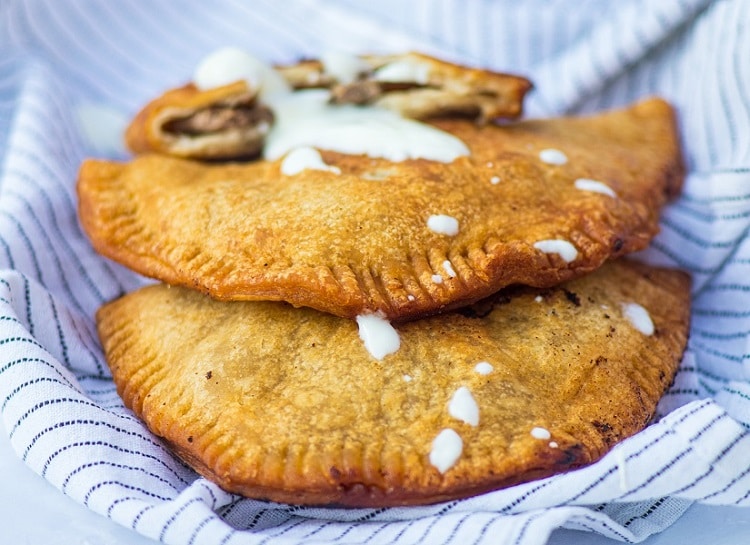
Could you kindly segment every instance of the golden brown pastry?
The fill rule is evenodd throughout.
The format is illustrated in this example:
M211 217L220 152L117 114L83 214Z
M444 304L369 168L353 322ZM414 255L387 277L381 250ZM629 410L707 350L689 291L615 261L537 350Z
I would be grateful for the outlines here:
M512 283L547 287L594 270L611 257L645 248L657 230L661 206L682 187L683 168L672 107L656 98L619 110L588 117L525 121L505 126L481 125L454 119L432 123L466 143L471 153L448 163L413 158L401 162L322 151L327 170L305 169L293 175L282 174L283 159L242 164L207 164L155 155L138 156L130 164L88 159L82 166L78 183L81 222L97 251L145 275L202 291L224 300L282 300L352 318L363 313L379 311L393 321L423 316L474 302Z
M399 55L360 57L362 71L354 81L341 81L325 71L325 64L318 59L276 68L292 89L326 88L332 91L331 102L339 104L365 104L393 110L406 117L421 119L458 115L482 121L500 118L516 118L522 114L523 98L532 85L526 78L456 65L423 54L410 53ZM231 159L255 157L261 153L263 141L274 120L272 111L258 94L259 89L249 87L243 80L215 88L202 89L191 83L169 91L150 102L141 110L127 128L125 138L128 148L135 153L155 152L199 159Z
M652 419L656 404L673 377L685 347L689 316L689 279L685 273L617 260L582 278L552 289L517 288L462 310L396 326L400 348L379 361L368 353L353 321L273 302L218 302L192 290L157 284L103 306L97 315L99 332L118 391L126 404L196 470L229 491L252 497L292 503L379 506L431 503L480 493L579 467L599 459L617 442L641 430Z
M257 157L261 152L265 136L268 132L273 121L273 114L270 109L259 101L256 90L249 88L245 82L239 81L232 84L207 90L198 90L193 84L169 91L153 101L138 113L126 130L125 139L127 145L133 152L144 152L149 151L199 159L217 159Z

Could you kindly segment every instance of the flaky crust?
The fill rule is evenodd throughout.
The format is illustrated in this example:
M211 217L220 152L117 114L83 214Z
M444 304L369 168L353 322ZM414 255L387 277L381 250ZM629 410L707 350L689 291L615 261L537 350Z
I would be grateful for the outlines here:
M641 430L652 418L658 400L673 378L685 346L689 319L689 278L683 273L618 260L583 278L549 290L513 289L464 310L398 325L401 349L377 362L363 347L354 322L311 310L270 302L219 302L191 290L160 285L150 286L106 305L97 313L98 329L117 388L126 404L198 472L232 492L281 502L365 506L424 504L462 497L561 472L598 460L617 442ZM455 465L441 473L430 462L431 443L441 430L453 428L463 440L463 450ZM475 427L451 416L447 408L450 397L461 386L468 388L479 408L479 422ZM653 335L642 333L624 316L623 303L638 303L647 310L655 327ZM475 372L475 364L488 361L494 368L487 376ZM531 436L532 427L545 428L552 435L548 439Z
M551 286L596 269L609 258L644 248L657 231L660 207L681 188L683 169L672 108L657 98L624 109L588 117L518 122L512 125L479 127L467 121L445 120L435 125L463 139L472 153L449 164L422 160L400 162L323 152L324 161L341 169L341 174L309 169L293 177L280 174L280 161L211 165L154 155L138 157L128 164L88 159L81 167L78 184L81 222L97 251L147 276L197 289L223 300L281 300L351 318L366 312L381 312L393 320L405 320L458 307L485 297L505 286L518 283L540 287ZM534 247L536 242L551 239L568 240L578 251L572 262ZM459 230L454 236L434 232L426 226L430 215L448 215L458 220ZM577 189L574 180L587 177L607 184L618 196ZM569 157L565 165L550 165L539 160L541 149L558 148Z

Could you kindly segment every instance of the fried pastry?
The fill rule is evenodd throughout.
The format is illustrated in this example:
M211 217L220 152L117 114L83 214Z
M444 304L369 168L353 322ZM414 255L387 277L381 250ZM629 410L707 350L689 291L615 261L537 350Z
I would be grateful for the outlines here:
M250 88L243 80L207 90L199 90L193 85L170 90L141 110L126 129L125 138L126 145L133 151L149 151L199 159L245 158L257 157L262 149L265 137L273 121L273 115L270 109L259 101L257 90Z
M275 160L210 165L158 155L142 155L127 163L87 159L80 170L78 186L81 222L97 251L147 276L200 290L222 300L281 300L351 318L378 311L391 320L406 320L469 304L513 283L546 288L594 270L609 258L645 248L657 230L661 206L681 189L683 169L673 110L661 99L649 99L627 108L595 115L482 126L458 118L436 121L431 125L467 144L468 153L448 163L414 158L401 161L309 149L320 164L288 170L294 152Z
M331 103L368 105L389 109L409 118L424 119L458 114L482 122L499 118L513 119L521 115L524 96L532 86L526 78L461 66L418 53L398 55L356 57L352 56L330 55L322 60L310 60L276 68L274 86L275 92L286 83L288 90L303 89L331 89ZM258 76L255 85L245 81L235 81L209 88L193 83L168 91L147 104L136 116L126 130L125 143L135 153L156 152L199 159L233 159L259 156L263 140L274 120L271 111L262 96L263 77ZM244 56L240 51L231 50L226 52L235 64L252 63L252 68L271 70Z
M551 289L511 288L463 310L397 325L400 348L379 360L370 355L355 321L275 302L219 302L192 290L156 283L101 307L97 315L99 335L119 393L126 404L189 465L230 492L281 502L375 507L431 503L463 497L558 473L596 461L619 441L641 430L652 419L657 402L674 376L686 343L689 317L689 277L680 271L655 268L622 259L611 262L589 275Z

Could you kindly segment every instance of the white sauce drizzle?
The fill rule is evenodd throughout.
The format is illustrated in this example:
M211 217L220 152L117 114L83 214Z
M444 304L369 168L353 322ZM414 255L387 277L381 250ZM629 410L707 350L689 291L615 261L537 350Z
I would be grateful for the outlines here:
M400 346L400 336L390 322L381 316L374 314L366 314L355 317L359 328L359 336L368 352L377 360L381 360L386 356L396 352Z
M495 369L489 362L484 361L477 363L474 369L478 374L483 375L487 375L491 373Z
M544 300L543 296L539 295L537 295L534 300L536 301L534 302L540 303Z
M424 63L412 60L400 60L382 66L374 71L373 77L376 81L391 82L416 83L423 86L429 82L430 66Z
M217 50L207 56L198 64L193 75L193 82L198 89L205 90L230 84L243 79L251 89L258 89L261 97L266 98L271 95L290 92L290 88L285 79L269 65L259 60L241 49L232 47L226 47Z
M615 198L618 197L612 188L602 182L596 180L584 178L575 179L574 185L577 189L587 191L599 193Z
M439 234L444 234L450 236L455 236L459 231L459 223L457 219L451 216L439 214L440 215L431 215L427 221L427 227L432 231Z
M535 243L534 247L545 253L557 253L562 259L568 263L572 262L577 258L578 252L576 248L570 242L563 240L543 240Z
M490 178L490 182L492 185L496 185L500 183L501 180L500 179L498 176L494 176Z
M334 50L330 50L320 54L320 60L323 64L324 72L334 78L341 84L348 84L356 80L359 74L369 71L369 67L365 61L359 57L355 55L341 51Z
M554 441L550 441L548 445L551 448L557 448L559 447L558 443Z
M445 270L449 277L454 278L458 275L457 274L453 268L451 263L449 260L445 260L442 264L443 269Z
M637 330L645 335L649 336L653 334L655 330L655 327L648 311L642 306L636 303L624 303L621 305L623 314Z
M330 90L318 89L291 92L289 85L280 73L241 49L228 47L215 51L200 62L193 75L193 83L200 89L209 89L243 80L253 89L259 89L259 96L273 111L275 121L265 140L263 155L268 160L278 159L293 149L304 146L350 154L384 158L396 162L412 159L424 159L447 163L471 153L468 148L459 138L424 123L402 117L395 112L384 108L329 104ZM359 59L345 54L332 52L325 61L325 68L340 78L350 78L357 69ZM389 70L403 73L405 68L397 66ZM415 77L422 77L417 66Z
M547 440L551 438L551 433L546 428L540 427L534 427L530 432L532 436L537 439L543 440Z
M555 149L550 148L541 150L539 154L539 158L544 162L548 164L557 165L562 165L567 163L568 159L566 155L562 151Z
M291 176L308 169L325 171L329 171L339 175L341 172L339 168L326 164L317 150L310 147L301 147L291 150L285 157L281 165L281 171L283 175Z
M405 382L410 382L412 381L412 377L410 375L406 374L404 374L403 377L402 377Z
M431 278L434 283L438 284L442 284L443 282L443 278L442 276L438 274L434 274Z
M275 122L266 138L264 157L270 160L277 159L295 147L308 146L350 154L362 154L372 157L380 157L395 162L419 158L448 163L459 157L469 155L469 150L462 141L448 133L422 123L401 117L395 112L381 108L349 105L332 105L328 103L329 90L305 90L292 93L274 95L267 100L275 116Z
M448 405L448 411L451 416L472 426L477 426L479 422L479 408L474 398L468 388L462 386L455 391Z
M444 473L453 466L457 462L461 455L463 450L463 442L459 435L452 429L446 428L441 431L432 442L432 447L429 457L430 463L442 473Z

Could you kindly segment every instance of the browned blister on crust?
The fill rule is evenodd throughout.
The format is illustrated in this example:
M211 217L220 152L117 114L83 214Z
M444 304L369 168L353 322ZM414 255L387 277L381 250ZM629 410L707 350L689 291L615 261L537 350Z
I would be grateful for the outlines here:
M392 320L410 319L469 304L513 283L547 287L594 270L611 257L645 248L657 231L661 206L681 188L683 170L672 109L664 102L655 98L621 110L584 118L526 121L507 126L483 126L457 119L434 123L467 143L472 153L449 164L424 160L399 162L325 152L322 158L342 173L308 169L294 176L281 175L279 161L212 165L154 155L141 156L127 164L92 159L83 163L78 182L81 221L97 251L139 272L172 284L185 285L224 300L281 300L351 318L363 313L379 311ZM543 240L569 241L578 253L570 263L556 253L546 253L534 245ZM456 235L441 234L428 228L429 217L444 215L458 220ZM553 166L540 160L541 150L555 148L567 154L567 164ZM607 185L617 196L577 188L576 179L595 179Z
M655 268L621 259L610 263L590 275L551 289L513 288L467 309L397 325L401 348L378 362L366 351L353 321L273 302L219 302L194 291L160 284L139 290L101 308L97 316L99 333L117 388L126 405L199 472L232 493L284 502L360 506L425 504L468 496L569 470L598 460L617 442L643 429L652 418L659 398L673 379L686 343L689 322L690 280L684 272ZM462 440L462 451L453 465L439 471L431 462L432 441L445 429L453 429ZM447 405L460 387L467 388L478 408L478 423L473 425L451 415ZM652 334L627 318L624 304L642 305L654 326ZM480 374L475 368L480 361L492 365L490 373ZM531 432L536 427L549 432L549 438Z

